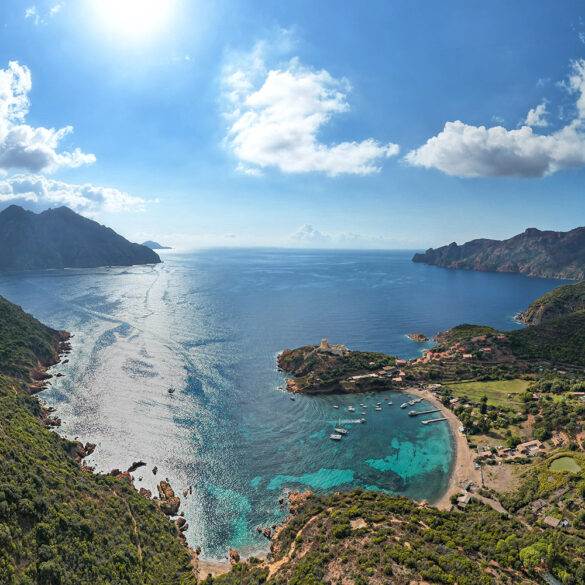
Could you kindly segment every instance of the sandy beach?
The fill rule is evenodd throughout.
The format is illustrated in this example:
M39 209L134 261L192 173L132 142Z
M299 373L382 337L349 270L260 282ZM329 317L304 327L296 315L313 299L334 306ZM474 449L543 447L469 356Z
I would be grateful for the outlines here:
M481 475L480 471L474 469L474 464L473 453L469 447L465 435L459 431L461 423L454 413L443 405L429 390L424 390L413 388L408 388L404 392L423 398L433 405L440 409L442 413L446 418L452 432L455 444L454 464L447 489L439 499L431 504L441 510L449 510L451 507L450 497L454 494L460 493L463 487L468 481L472 481L478 485L481 485Z

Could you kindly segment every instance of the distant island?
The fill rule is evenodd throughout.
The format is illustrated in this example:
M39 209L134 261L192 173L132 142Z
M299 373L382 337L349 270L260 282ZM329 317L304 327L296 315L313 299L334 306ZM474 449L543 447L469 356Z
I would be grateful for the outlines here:
M0 270L24 270L58 268L90 268L104 266L123 266L160 263L160 258L154 251L145 246L130 242L113 230L80 215L65 206L54 209L49 209L38 214L15 205L11 205L0 213Z
M140 245L145 246L153 250L169 250L173 248L171 247L162 245L159 243L155 241L149 240L147 240Z
M430 248L426 252L415 254L412 261L448 268L496 272L520 273L530 276L576 280L585 279L585 227L580 227L567 232L542 231L532 227L520 234L506 240L476 239L459 246L456 242L436 249Z

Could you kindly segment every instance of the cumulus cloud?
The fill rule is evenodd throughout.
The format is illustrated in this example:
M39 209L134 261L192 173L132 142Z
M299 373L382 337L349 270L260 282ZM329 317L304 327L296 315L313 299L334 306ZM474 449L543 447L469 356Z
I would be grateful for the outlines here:
M315 71L301 65L295 57L282 68L267 70L262 54L266 47L259 43L247 59L237 67L228 68L223 80L225 98L227 105L225 116L230 121L226 142L240 161L239 170L275 167L286 173L323 172L331 176L342 174L357 174L364 175L380 171L382 162L386 158L398 154L399 146L391 143L383 144L371 138L358 142L323 143L319 139L319 133L332 117L349 111L347 96L351 88L347 79L336 79L325 70Z
M532 127L544 127L548 124L544 117L547 113L544 103L530 110L523 126L519 129L509 130L501 126L489 127L468 125L461 121L447 122L443 130L420 147L407 153L405 160L411 165L437 169L447 174L462 177L510 177L529 178L546 176L561 170L585 165L585 59L573 62L570 77L563 85L572 94L576 96L574 117L563 128L548 134L537 134Z
M351 232L344 232L333 234L328 234L316 229L310 224L304 224L293 233L288 236L288 245L310 248L345 248L386 249L395 247L405 243L380 236L374 236L359 234Z
M546 109L546 103L541 103L535 108L530 109L524 122L524 125L531 127L544 127L548 126L548 121L544 118L548 113Z
M0 69L0 172L12 169L21 169L36 173L42 171L52 172L60 168L71 168L95 162L95 155L83 153L79 148L70 152L58 152L58 147L63 138L72 132L73 128L69 126L57 130L40 127L33 127L25 123L29 105L28 94L31 89L31 76L28 68L12 60L7 69Z
M98 211L114 212L136 210L143 210L146 201L113 188L96 186L90 184L76 185L50 179L36 175L17 175L0 181L0 203L14 203L23 202L54 205L60 206L65 205L75 210L87 213L92 213Z

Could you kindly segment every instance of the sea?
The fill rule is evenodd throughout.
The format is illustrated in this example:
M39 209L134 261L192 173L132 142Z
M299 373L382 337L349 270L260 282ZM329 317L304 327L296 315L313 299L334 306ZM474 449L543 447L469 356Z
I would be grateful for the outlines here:
M320 342L323 337L354 350L380 351L403 358L415 358L429 345L410 341L407 333L423 333L430 337L459 323L487 324L507 331L521 326L513 318L535 299L564 282L518 275L450 270L411 262L413 252L261 249L213 249L184 254L165 252L161 265L114 268L50 270L0 275L0 293L49 325L73 333L70 360L55 367L48 389L39 395L62 418L61 435L98 445L86 462L100 472L127 468L136 460L147 464L134 472L135 485L156 492L157 481L168 478L182 501L189 544L202 547L203 558L223 559L230 546L246 556L268 551L269 541L255 529L280 524L289 512L278 503L291 490L326 492L364 488L433 501L445 490L452 467L453 442L447 424L423 425L399 406L409 395L390 392L360 396L291 396L283 390L285 377L275 365L279 351ZM335 426L343 426L350 432L340 441L329 440ZM357 423L365 411L366 424Z

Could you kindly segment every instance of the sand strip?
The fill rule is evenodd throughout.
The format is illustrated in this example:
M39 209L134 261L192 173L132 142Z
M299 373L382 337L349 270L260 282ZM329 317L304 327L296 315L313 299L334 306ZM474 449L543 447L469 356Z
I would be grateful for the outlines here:
M431 504L439 509L448 510L451 508L450 497L454 494L460 493L467 482L472 481L477 485L481 486L481 472L475 468L473 453L469 447L467 441L465 434L459 431L459 427L463 426L455 414L441 403L429 390L425 390L413 388L408 388L403 392L423 398L436 407L439 408L448 421L455 443L454 464L447 489L438 500Z

